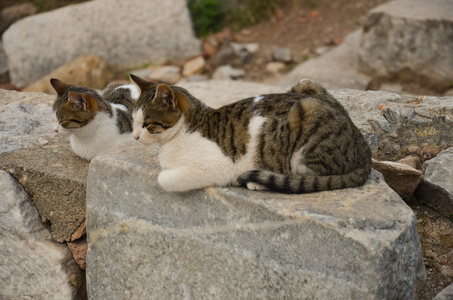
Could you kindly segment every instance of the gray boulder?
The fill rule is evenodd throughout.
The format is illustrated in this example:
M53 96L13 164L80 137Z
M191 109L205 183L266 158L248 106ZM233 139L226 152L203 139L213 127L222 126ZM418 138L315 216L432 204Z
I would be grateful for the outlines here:
M235 299L239 298L292 299L301 297L323 299L415 299L417 288L424 280L424 270L414 214L394 191L387 186L379 173L374 171L365 185L360 188L302 195L285 195L266 192L252 192L242 188L225 188L213 187L185 193L167 193L157 183L159 168L156 150L132 141L124 146L125 150L98 156L91 161L87 184L87 232L88 236L87 271L88 294L95 299L140 298L143 294L155 299L186 298Z
M427 205L434 208L449 218L453 216L453 146L439 153L436 157L425 162L423 166L424 179L417 188L415 195L417 200L426 202Z
M452 85L453 71L453 57L450 52L453 47L453 2L449 0L399 0L386 3L370 11L365 22L359 50L359 70L374 76L387 77L398 77L405 80L421 79L425 85L440 89L447 89Z
M86 297L85 280L81 270L74 261L70 252L66 246L49 241L49 231L41 222L39 215L30 198L16 180L8 173L0 170L0 229L0 287L0 299L82 299Z
M357 30L346 37L343 43L333 49L324 55L314 58L300 64L282 78L278 83L279 87L286 88L296 83L302 78L310 78L319 82L328 89L342 89L346 88L362 90L366 89L371 79L369 76L358 72L358 46L360 42L361 32Z
M167 59L184 59L201 53L201 42L195 38L189 14L185 0L160 1L156 0L97 0L69 6L23 19L12 25L3 35L4 48L7 55L11 81L18 86L24 86L29 84L65 64L84 54L93 54L102 56L110 63L116 64L124 67L133 67L147 62L160 63Z

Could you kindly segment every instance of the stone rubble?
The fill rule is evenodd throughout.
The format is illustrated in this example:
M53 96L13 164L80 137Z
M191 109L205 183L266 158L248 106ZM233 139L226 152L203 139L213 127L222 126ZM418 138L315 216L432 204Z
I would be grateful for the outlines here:
M373 160L372 165L373 169L377 170L383 175L386 182L402 199L408 200L412 197L415 190L423 178L422 172L409 166L405 164L395 162L385 161L381 161Z

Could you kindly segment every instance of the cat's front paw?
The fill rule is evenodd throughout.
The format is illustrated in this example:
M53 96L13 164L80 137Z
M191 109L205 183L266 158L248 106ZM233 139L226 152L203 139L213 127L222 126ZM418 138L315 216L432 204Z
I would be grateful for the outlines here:
M264 186L253 182L247 182L246 185L249 190L253 190L258 191L267 190L267 187Z

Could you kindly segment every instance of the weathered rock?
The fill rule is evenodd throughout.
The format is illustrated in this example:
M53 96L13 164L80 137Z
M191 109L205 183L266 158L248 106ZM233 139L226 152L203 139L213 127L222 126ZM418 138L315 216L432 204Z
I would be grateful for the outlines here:
M66 246L49 241L49 231L41 222L37 211L28 195L12 176L6 172L0 170L0 229L0 280L0 299L82 299L86 297L85 280L80 268L76 265L69 251Z
M404 199L409 199L413 194L415 190L423 178L422 172L407 165L400 163L393 162L387 161L381 161L373 160L372 165L373 169L381 172L385 180L390 187Z
M284 76L282 80L278 82L279 87L286 88L296 83L303 78L310 78L319 82L328 89L343 89L347 88L354 89L365 90L372 78L357 71L358 63L358 47L360 40L361 32L358 30L348 35L341 44L322 56L311 59L297 66L290 72Z
M231 67L231 65L224 65L217 68L212 76L213 80L231 80L243 78L246 74L244 70Z
M407 80L421 79L424 85L440 89L447 89L451 86L453 75L453 58L451 51L453 44L453 2L449 0L399 0L386 3L371 10L365 22L359 50L359 70L374 76L387 77L397 77Z
M71 151L68 140L63 145L61 141L50 141L46 146L38 146L6 153L0 154L0 168L9 172L18 180L28 194L30 194L43 222L51 222L51 238L56 242L70 241L72 235L85 220L85 208L86 180L89 163L76 155Z
M45 76L23 89L26 92L40 92L50 94L56 94L50 83L50 78L56 78L64 82L75 85L89 87L102 90L104 88L121 73L121 69L108 63L108 62L101 57L96 55L83 55L68 63L60 67L56 70Z
M445 148L453 145L453 102L453 98L443 98L423 96L419 97L403 96L387 92L364 92L353 90L335 90L331 93L345 106L354 122L363 133L369 144L376 159L393 161L424 148L433 147L439 149Z
M8 7L7 7L2 10L0 14L0 37L8 27L15 22L21 18L32 15L37 13L38 10L36 6L31 3L24 3Z
M287 63L291 62L293 58L292 57L292 53L290 49L286 47L278 47L280 46L273 48L273 57L275 61Z
M160 1L156 0L132 0L125 2L121 0L97 0L64 7L53 11L25 18L13 24L3 35L4 48L7 55L11 81L18 86L25 86L65 64L84 54L93 54L102 56L110 63L129 68L148 62L160 63L168 59L185 59L201 53L201 43L194 35L187 6L185 0ZM159 13L152 13L159 7Z
M417 169L421 169L421 160L419 156L414 154L411 154L397 161L398 163L405 164L412 167L413 168L419 170Z
M379 173L373 172L368 182L362 188L303 195L284 195L267 192L253 192L240 188L221 188L215 187L179 194L165 192L156 182L159 169L155 150L133 142L115 153L99 155L91 161L87 190L87 227L89 246L87 261L88 294L95 299L112 299L124 297L136 298L146 294L151 298L215 298L219 299L246 298L298 298L301 294L308 298L341 299L413 299L424 276L424 270L414 214L404 203L399 196L388 187Z
M204 60L203 56L199 56L197 57L192 59L188 61L183 65L183 69L182 74L185 78L192 75L201 73L206 63L205 58Z
M433 298L433 300L449 300L453 299L453 284L450 284L450 285Z
M88 248L88 244L86 239L86 235L84 237L75 241L67 242L67 245L73 256L75 261L79 266L81 268L85 270L86 268L86 256Z
M450 218L453 214L453 166L453 147L445 150L440 153L434 158L425 162L423 166L424 179L417 189L415 195L419 201L425 201L427 205L432 207L446 216Z
M0 90L0 153L33 146L39 144L39 139L47 139L54 135L52 124L52 111L49 104L54 101L54 97L36 93L22 93L14 91Z
M176 66L162 66L154 68L151 69L151 73L149 76L150 79L158 82L162 82L170 84L175 84L181 77L181 68L180 68Z

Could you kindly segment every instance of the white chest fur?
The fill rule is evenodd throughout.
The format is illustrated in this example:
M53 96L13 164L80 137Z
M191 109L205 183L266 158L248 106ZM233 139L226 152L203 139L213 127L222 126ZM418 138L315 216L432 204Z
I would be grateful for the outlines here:
M199 132L189 133L183 128L170 140L162 145L159 154L159 160L163 170L159 175L158 181L163 188L168 191L178 192L216 185L221 186L235 184L238 176L246 171L255 169L254 156L257 143L256 141L262 125L266 119L259 116L254 116L251 121L248 128L248 132L250 136L250 141L245 155L235 162L223 153L220 147L214 142L202 137Z
M96 155L114 148L121 142L127 139L132 139L132 134L120 134L119 130L116 124L116 120L117 110L127 110L123 105L112 104L114 115L112 118L107 114L103 112L99 112L94 119L85 126L79 129L71 131L70 142L72 150L78 155L84 159L91 160Z

